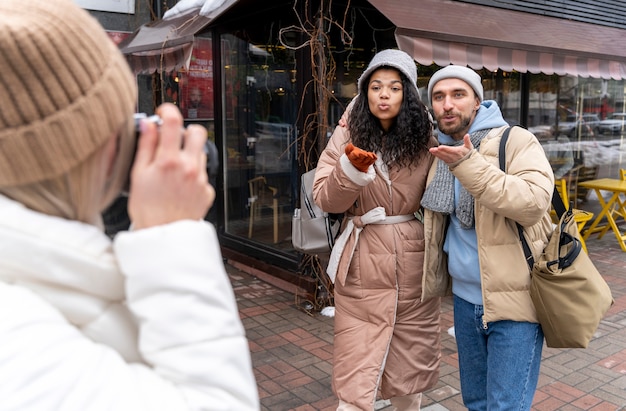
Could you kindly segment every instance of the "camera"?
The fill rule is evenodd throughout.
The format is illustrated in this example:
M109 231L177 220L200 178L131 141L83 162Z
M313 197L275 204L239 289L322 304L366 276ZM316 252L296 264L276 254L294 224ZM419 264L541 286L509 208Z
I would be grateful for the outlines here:
M219 154L216 146L214 142L207 140L204 149L205 153L207 156L207 174L214 179L217 174L219 165ZM149 115L145 113L135 113L133 117L134 121L135 135L135 140L139 140L140 130L140 124L143 119L152 122L158 126L162 125L162 120L157 114ZM215 185L215 181L213 179L211 184ZM128 184L127 182L125 190L128 190ZM133 153L133 164L135 155Z
M132 154L131 163L131 167L134 163L136 154L137 147L137 143L141 132L140 125L141 121L145 119L146 120L154 123L158 126L160 126L162 122L161 118L157 115L149 115L145 113L135 113L133 116L135 139L135 143L134 150ZM122 195L125 196L128 194L130 186L130 175L127 177L122 190Z
M149 115L145 113L135 113L133 117L134 122L135 136L138 140L140 133L140 124L142 120L146 119L146 120L156 124L158 126L160 126L162 122L161 118L157 115Z

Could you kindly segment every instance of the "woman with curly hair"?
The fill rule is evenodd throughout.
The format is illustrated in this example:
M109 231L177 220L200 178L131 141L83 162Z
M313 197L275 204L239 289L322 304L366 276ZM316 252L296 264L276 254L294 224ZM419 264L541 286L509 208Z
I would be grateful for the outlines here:
M438 379L440 355L439 298L421 301L424 233L420 210L420 201L425 188L427 173L433 161L428 149L437 144L434 138L431 118L419 95L416 64L408 54L397 50L385 50L376 54L358 81L358 93L346 118L347 125L336 128L318 162L313 192L316 203L327 213L345 213L343 232L333 249L327 271L335 286L335 322L333 376L333 389L339 400L338 410L373 410L377 397L390 400L395 410L420 410L421 392L434 386Z

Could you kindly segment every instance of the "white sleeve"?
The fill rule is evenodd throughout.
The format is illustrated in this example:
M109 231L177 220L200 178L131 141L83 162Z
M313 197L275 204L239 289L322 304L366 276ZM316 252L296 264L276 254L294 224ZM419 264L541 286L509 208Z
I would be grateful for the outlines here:
M189 404L189 409L257 410L259 406L258 393L252 370L248 343L240 319L233 291L225 270L214 227L208 222L182 221L164 226L118 234L114 242L114 248L122 271L127 277L127 298L130 309L139 320L139 346L141 354L159 376L173 383Z
M128 364L113 348L93 342L67 321L54 307L26 288L0 283L0 411L27 409L65 411L103 410L130 411L181 410L224 410L243 411L259 409L258 393L252 370L249 350L230 283L224 268L215 232L211 224L187 221L130 233L119 234L114 245L121 266L127 277L128 305L138 319L140 352L147 364Z

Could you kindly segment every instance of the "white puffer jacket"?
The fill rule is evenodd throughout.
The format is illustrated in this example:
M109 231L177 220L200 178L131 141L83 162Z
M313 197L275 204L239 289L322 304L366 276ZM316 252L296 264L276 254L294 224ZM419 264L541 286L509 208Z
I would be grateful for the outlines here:
M182 221L154 228L118 234L113 243L96 227L34 212L0 195L0 410L259 410L258 395L252 370L248 344L238 313L234 295L223 265L216 234L211 224L195 221Z

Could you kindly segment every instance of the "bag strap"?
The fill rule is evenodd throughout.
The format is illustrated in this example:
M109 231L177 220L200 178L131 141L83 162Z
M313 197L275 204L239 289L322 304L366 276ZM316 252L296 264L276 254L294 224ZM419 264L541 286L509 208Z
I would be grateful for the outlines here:
M552 198L552 204L559 218L559 220L566 211L566 209L561 197L558 192L556 186L554 186ZM509 135L509 133L512 127L509 127L504 133L501 140L499 148L499 157L500 169L506 172L505 165L506 158L505 157L505 148Z
M514 126L506 129L501 138L499 149L499 161L500 169L506 172L506 157L505 150L510 131ZM530 269L532 270L534 263L534 259L529 246L523 234L523 228L517 221L516 224L526 259ZM555 185L552 196L552 204L560 220L562 216L566 211L565 206L559 193ZM570 208L573 206L571 203Z
M521 225L516 222L518 232L526 260L529 267L532 271L534 264L534 258L531 251L529 246L523 234L523 229ZM508 127L504 132L501 138L499 149L499 161L500 169L505 172L506 165L505 150L506 145L509 135L510 131L512 127Z
M548 263L548 265L558 264L558 268L562 269L570 266L579 254L582 248L580 240L567 233L565 229L566 220L562 219L563 214L568 213L570 217L573 205L570 201L570 207L567 211L555 185L552 197L552 204L559 218L560 222L561 241L565 244L572 242L575 244L566 255ZM534 265L534 260L528 244L523 234L523 229L521 225L516 222L520 239L525 256L531 271ZM500 142L499 151L499 163L501 170L505 171L505 147L512 127L508 127L504 132Z

